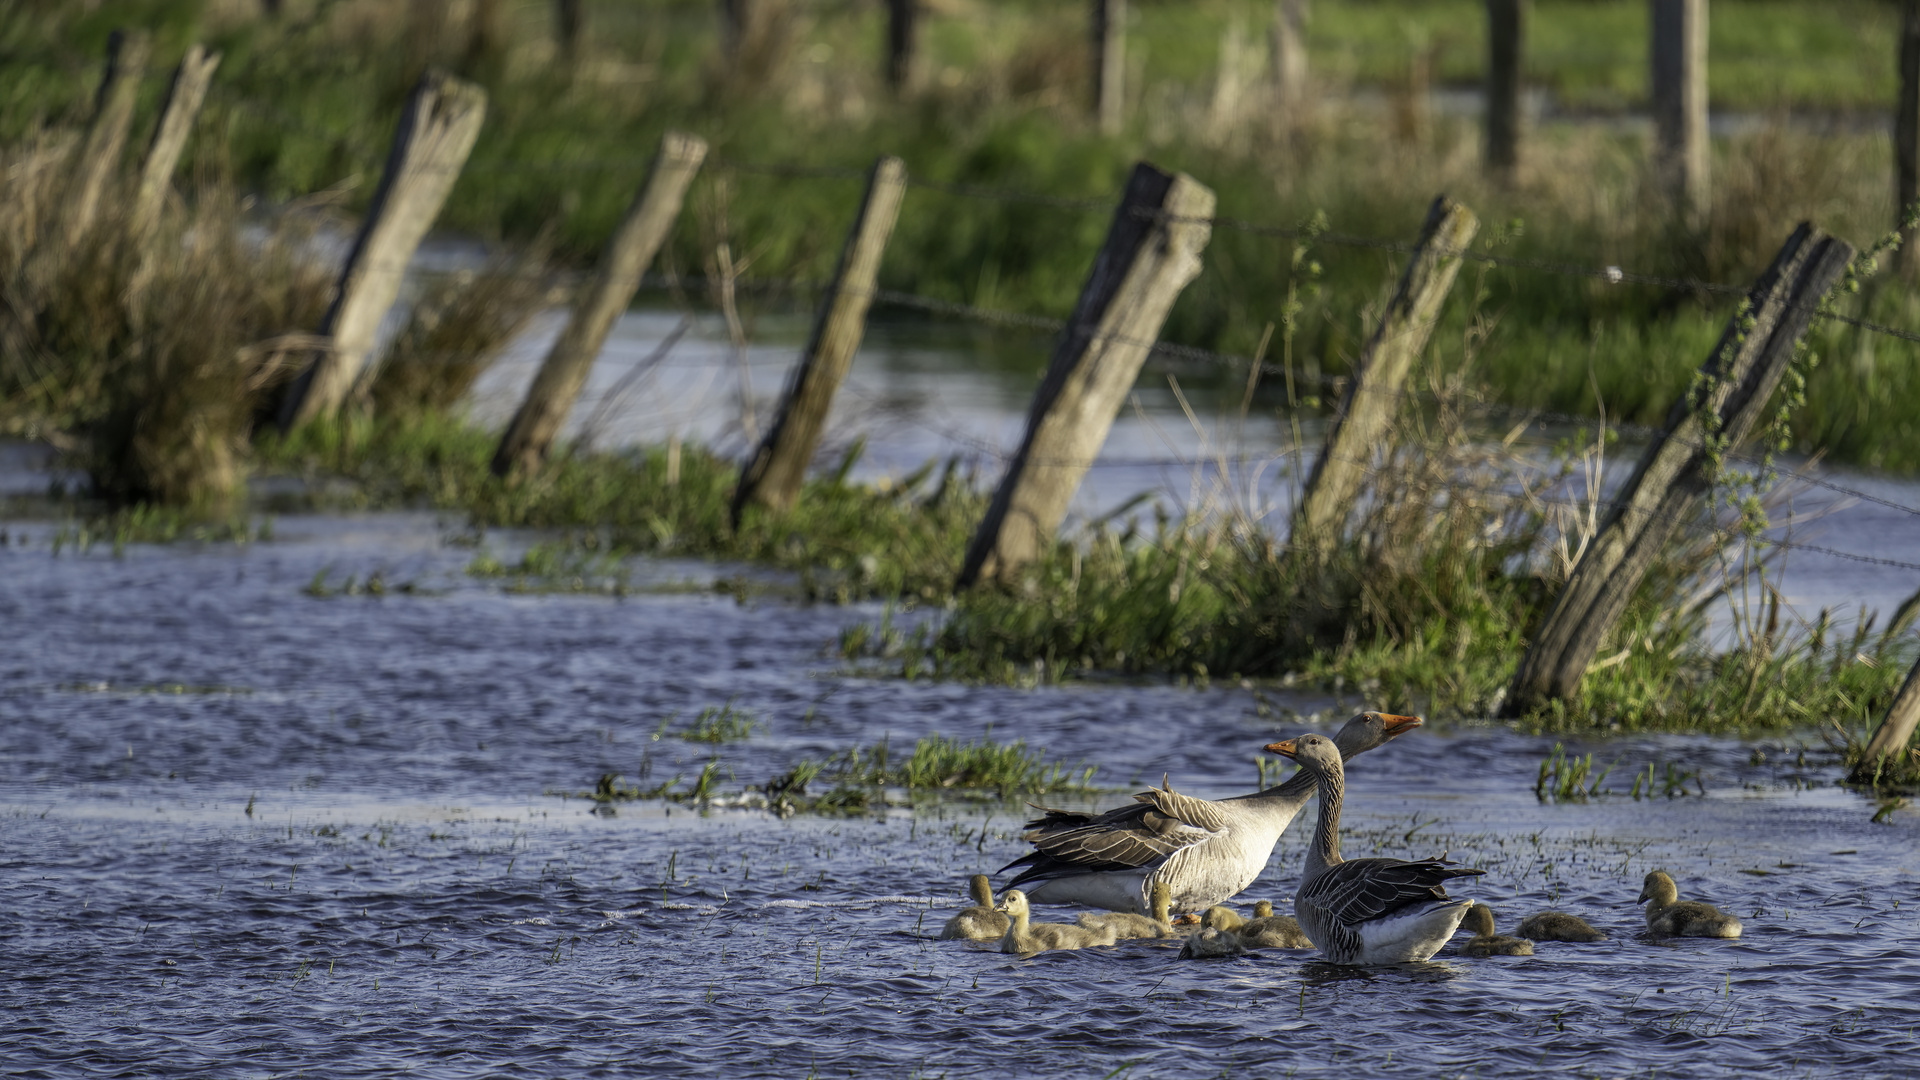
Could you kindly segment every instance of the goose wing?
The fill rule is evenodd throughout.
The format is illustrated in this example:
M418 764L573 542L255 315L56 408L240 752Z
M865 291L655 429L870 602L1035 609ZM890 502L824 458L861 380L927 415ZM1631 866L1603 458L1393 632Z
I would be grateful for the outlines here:
M1028 823L1023 837L1037 850L1001 868L1026 867L1009 885L1081 873L1137 869L1155 866L1176 852L1211 838L1226 827L1226 820L1215 805L1162 787L1139 793L1134 803L1093 816L1039 807L1044 816Z
M1437 859L1409 861L1381 858L1350 860L1331 867L1301 888L1299 898L1310 902L1341 924L1351 926L1377 919L1412 904L1450 899L1443 884L1453 878L1483 875L1483 870L1449 866Z

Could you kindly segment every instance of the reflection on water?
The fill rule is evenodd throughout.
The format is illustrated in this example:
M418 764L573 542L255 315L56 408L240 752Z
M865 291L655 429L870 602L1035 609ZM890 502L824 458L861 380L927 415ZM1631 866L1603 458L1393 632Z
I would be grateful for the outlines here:
M1172 945L1147 941L1023 960L931 936L962 899L965 876L1012 860L1025 806L950 802L846 821L640 803L603 817L573 797L606 771L657 783L719 761L724 791L764 782L802 758L924 735L1023 737L1124 791L1167 773L1181 791L1219 796L1251 787L1257 746L1303 726L1276 709L1342 717L1359 702L1119 683L1032 691L855 678L822 653L841 627L875 610L738 603L700 590L610 597L512 595L460 572L474 551L443 542L461 523L418 514L281 518L273 543L51 555L44 527L16 526L0 557L0 618L16 629L0 667L0 981L0 1059L26 1076L114 1071L147 1074L724 1075L1648 1075L1905 1076L1919 1047L1920 814L1869 824L1874 805L1830 786L1836 769L1817 751L1668 736L1586 746L1623 776L1658 761L1701 772L1707 796L1541 806L1530 790L1547 743L1485 726L1423 731L1360 759L1350 776L1345 847L1350 855L1448 856L1488 872L1455 892L1489 902L1503 929L1548 906L1584 915L1612 935L1596 945L1542 943L1535 957L1471 960L1448 948L1428 964L1355 973L1280 950L1215 962L1180 962ZM1646 940L1634 896L1653 867L1747 920L1740 941ZM662 719L730 701L762 722L747 741L712 746L659 735ZM322 568L431 586L415 595L309 597L301 588ZM1309 832L1301 822L1248 895L1287 905ZM692 561L642 563L649 581L707 584L728 569ZM526 536L489 537L502 556Z

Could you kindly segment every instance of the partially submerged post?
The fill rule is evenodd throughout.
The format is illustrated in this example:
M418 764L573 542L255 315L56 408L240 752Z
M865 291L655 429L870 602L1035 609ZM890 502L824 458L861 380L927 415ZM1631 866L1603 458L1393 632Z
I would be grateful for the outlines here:
M921 0L887 0L888 18L887 38L886 79L889 87L896 96L911 90L914 82L919 48L919 24Z
M1707 0L1651 0L1651 90L1656 133L1656 167L1672 207L1690 228L1703 227L1710 200L1707 75Z
M1487 77L1484 156L1487 170L1497 181L1513 182L1518 168L1521 118L1522 60L1528 0L1487 0L1489 45Z
M205 99L213 73L221 61L220 53L197 44L190 46L177 68L143 165L133 202L130 230L136 236L143 235L157 223L171 185L171 179Z
M1896 257L1897 270L1910 278L1920 271L1920 250L1916 250L1917 230L1905 228L1906 216L1920 198L1920 0L1903 0L1898 52L1898 96L1894 113L1895 227L1902 230L1902 243Z
M1631 477L1613 499L1613 508L1575 566L1559 598L1542 623L1519 666L1504 703L1505 715L1519 716L1549 701L1575 698L1585 671L1669 537L1691 519L1714 481L1708 442L1730 449L1739 445L1756 426L1818 307L1854 257L1853 247L1805 223L1798 227L1728 323L1695 385L1671 406L1663 437L1647 449Z
M1100 132L1110 135L1120 133L1124 123L1124 97L1126 0L1092 0L1091 37L1093 89L1093 108Z
M847 240L833 280L822 303L809 343L794 370L773 425L745 466L732 503L732 517L736 527L748 505L758 505L776 513L786 513L796 501L835 397L863 336L867 313L873 298L880 262L897 217L906 186L905 164L898 158L884 156L874 166L863 203Z
M1425 349L1440 310L1479 224L1471 211L1441 195L1433 203L1395 293L1355 364L1353 377L1329 420L1321 452L1315 461L1293 521L1289 541L1290 559L1324 556L1335 545L1372 465L1375 449L1383 443L1399 408L1401 395L1415 360Z
M644 274L668 236L682 206L685 194L708 152L707 143L697 137L669 131L663 138L647 179L609 243L591 280L578 292L566 326L555 341L498 446L490 468L496 476L533 472L540 466L568 416L616 319L628 306Z
M379 325L396 298L406 268L455 183L480 130L486 108L486 94L480 87L432 70L421 78L403 111L382 179L341 275L332 304L317 333L332 341L290 386L279 411L279 426L285 432L337 411L371 353Z
M1873 783L1888 763L1889 758L1895 759L1908 752L1907 748L1920 724L1920 662L1916 662L1882 720L1871 737L1860 759L1851 770L1850 779L1860 783Z
M1086 471L1104 443L1115 416L1132 387L1175 299L1200 270L1200 257L1210 236L1215 194L1185 174L1167 174L1143 162L1136 164L1108 233L1030 409L1026 432L970 545L957 585L963 589L983 578L1004 580L1040 556L1051 542Z
M69 191L61 236L66 246L72 247L91 229L104 194L118 170L126 142L139 87L150 54L151 40L144 32L115 30L109 38L107 65L96 99L96 108L76 160L76 170Z

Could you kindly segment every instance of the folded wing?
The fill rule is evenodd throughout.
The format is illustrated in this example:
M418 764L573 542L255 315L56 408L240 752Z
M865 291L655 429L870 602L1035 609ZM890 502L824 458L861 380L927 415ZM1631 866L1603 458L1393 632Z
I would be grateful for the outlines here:
M1041 807L1044 816L1028 823L1023 837L1037 849L1002 868L1026 867L1008 886L1074 874L1151 868L1178 851L1211 838L1227 826L1215 806L1163 787L1136 794L1135 803L1093 816Z
M1336 864L1301 890L1299 899L1310 902L1347 927L1377 919L1409 905L1450 899L1443 884L1449 879L1483 875L1482 870L1449 866L1437 859L1407 861L1377 858L1352 860Z

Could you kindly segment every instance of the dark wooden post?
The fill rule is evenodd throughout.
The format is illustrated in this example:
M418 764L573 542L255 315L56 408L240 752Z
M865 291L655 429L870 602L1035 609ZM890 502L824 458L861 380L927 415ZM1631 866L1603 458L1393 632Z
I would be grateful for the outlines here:
M581 58L585 32L583 0L556 0L555 16L556 42L556 54L562 63L573 64Z
M1901 229L1903 241L1896 257L1896 266L1904 276L1912 279L1920 270L1919 231L1905 228L1905 216L1920 198L1920 0L1903 0L1898 55L1899 80L1894 122L1895 194L1895 227Z
M706 156L708 145L697 137L671 132L664 135L647 179L609 242L592 279L578 292L566 327L555 341L498 446L490 467L496 476L533 473L540 467L568 416L615 321L626 310L644 274L668 236L682 206L686 192Z
M897 95L904 94L912 88L916 77L919 47L920 0L887 0L888 13L886 79L891 90Z
M862 206L848 237L832 283L821 306L809 344L794 369L774 423L746 465L732 503L732 516L736 527L748 505L756 505L777 513L786 513L798 498L807 470L817 448L837 390L844 379L863 336L867 313L873 298L880 262L897 218L906 185L905 165L899 158L883 157L875 164Z
M379 325L396 298L407 266L453 187L479 133L486 109L486 94L480 87L432 70L421 78L403 111L382 178L341 275L332 304L318 332L331 343L289 387L278 416L283 432L337 411L372 352Z
M1094 112L1100 131L1110 135L1120 133L1124 123L1125 96L1124 91L1125 72L1126 0L1092 0L1091 39Z
M221 54L196 44L188 49L176 71L143 166L133 202L130 230L134 235L143 235L158 221L176 166L204 102L213 73L221 61Z
M1652 102L1656 131L1656 164L1663 186L1676 212L1690 228L1703 227L1710 202L1710 146L1708 137L1707 56L1708 0L1651 0L1650 40Z
M957 583L963 589L983 578L1005 580L1042 554L1050 544L1087 469L1096 457L1178 294L1199 272L1215 206L1215 193L1184 174L1168 174L1143 162L1136 165L1108 233L1030 409L1026 432L972 541Z
M1712 483L1706 444L1708 438L1736 448L1758 423L1816 309L1854 257L1853 247L1804 223L1792 235L1729 322L1701 372L1701 379L1670 408L1664 437L1647 449L1529 646L1503 704L1506 716L1521 716L1550 700L1572 700L1577 694L1584 673L1666 541L1683 522L1691 520Z
M1341 529L1360 494L1377 448L1387 439L1409 373L1426 344L1467 249L1478 229L1477 218L1470 210L1442 196L1434 201L1392 300L1359 355L1352 378L1330 420L1320 454L1315 461L1293 521L1288 548L1293 559L1323 556L1338 541Z
M1524 0L1487 0L1489 43L1486 93L1487 109L1485 120L1485 164L1490 175L1502 182L1512 183L1518 170L1522 100L1522 62L1528 2Z
M73 246L91 229L107 188L117 172L124 151L139 86L150 55L151 39L143 32L117 30L109 37L107 67L96 98L96 108L76 160L76 169L66 205L62 236L67 247Z
M1920 722L1920 662L1916 662L1850 775L1851 780L1861 783L1874 783L1889 757L1896 758L1905 753Z

